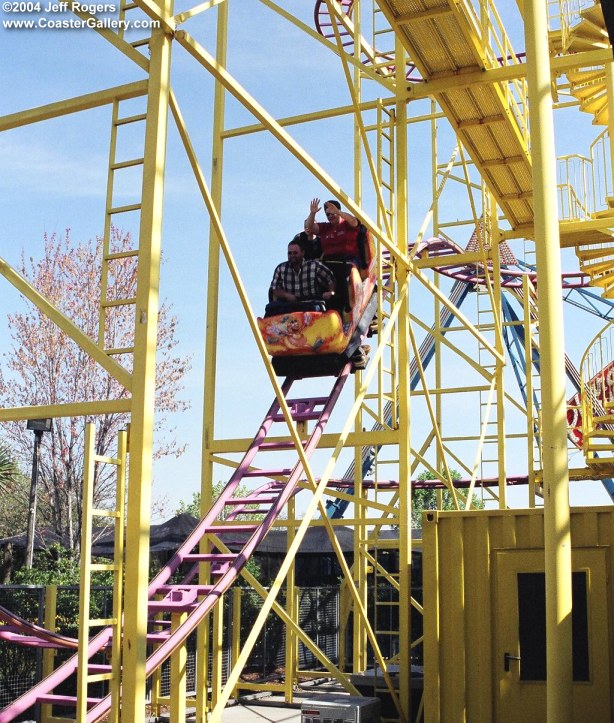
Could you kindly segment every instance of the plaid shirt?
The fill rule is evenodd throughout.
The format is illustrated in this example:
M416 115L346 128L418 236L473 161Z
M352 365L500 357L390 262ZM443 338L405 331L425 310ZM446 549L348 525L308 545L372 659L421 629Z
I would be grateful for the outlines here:
M316 260L304 260L298 272L294 271L289 261L283 262L276 267L271 284L271 290L282 289L296 296L297 300L321 299L324 291L334 288L335 279L331 271L323 264Z

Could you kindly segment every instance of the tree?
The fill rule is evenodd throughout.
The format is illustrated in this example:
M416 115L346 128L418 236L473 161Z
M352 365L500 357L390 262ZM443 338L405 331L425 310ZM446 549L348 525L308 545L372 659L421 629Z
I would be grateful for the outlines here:
M31 306L27 311L8 315L13 349L4 355L4 364L0 372L0 405L12 407L55 404L100 400L117 400L128 396L127 391L37 308ZM32 286L92 339L97 341L101 292L102 240L72 243L68 229L63 238L45 235L44 256L39 260L22 258L20 272ZM40 523L49 525L75 549L79 538L81 517L81 487L83 474L85 418L81 417L54 419L51 432L43 436L40 452L39 476L41 485ZM177 321L168 304L161 304L159 317L156 389L156 456L172 454L178 456L183 452L168 427L168 413L186 409L189 405L178 396L182 388L181 381L190 366L189 359L175 354ZM128 254L133 248L131 237L114 228L111 237L111 250L116 256L109 266L108 295L111 300L135 296L137 277L137 258ZM135 307L118 305L110 308L104 332L106 348L125 349L133 345ZM96 454L113 456L118 433L130 421L127 414L109 413L96 417ZM20 464L26 469L32 454L32 437L22 421L3 425L2 434L10 443ZM97 508L107 506L114 497L114 471L110 465L95 465L94 503ZM116 359L130 370L131 354L125 353Z
M29 482L20 472L11 452L8 447L0 444L0 537L11 536L17 530L25 529L29 498ZM11 573L13 568L13 548L11 543L6 543L0 552L0 584L7 584L10 580Z
M0 493L6 496L9 495L13 486L15 479L19 473L18 467L11 454L9 448L3 445L0 445Z
M0 445L0 537L10 536L25 529L29 500L30 479L21 473L10 449L4 445Z
M432 488L430 489L414 489L412 492L412 508L411 515L413 528L422 528L422 512L425 510L434 510L438 509L447 510L452 510L456 509L454 503L452 494L449 489L437 490ZM433 474L430 470L424 470L416 478L421 481L441 479ZM484 502L473 493L472 502L473 509L484 509ZM450 475L453 481L462 479L460 473L456 470L450 470ZM438 500L437 493L439 490L442 494L442 503L440 508L438 505ZM442 472L442 479L446 475Z

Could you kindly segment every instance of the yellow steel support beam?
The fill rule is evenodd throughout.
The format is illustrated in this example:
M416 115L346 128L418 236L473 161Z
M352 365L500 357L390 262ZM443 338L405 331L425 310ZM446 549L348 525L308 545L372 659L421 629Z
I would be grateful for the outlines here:
M532 135L533 181L535 192L535 232L538 276L540 280L538 307L540 338L544 488L544 527L546 594L547 676L547 720L551 723L571 723L573 711L572 694L571 549L569 503L565 373L564 360L561 275L557 210L554 129L552 110L550 67L548 46L546 5L540 0L525 0L528 83Z
M213 461L211 445L215 437L216 370L218 319L220 255L220 241L214 221L210 221L209 232L208 267L207 278L207 312L205 338L205 354L202 440L201 445L201 509L204 514L213 504ZM223 161L224 145L222 135L225 117L225 90L222 84L216 82L214 92L211 182L211 200L221 214ZM199 626L197 634L198 646L202 653L197 659L197 696L196 715L197 723L203 723L209 705L208 690L210 643L210 616ZM225 65L227 51L228 5L225 1L218 9L216 62ZM172 105L173 113L195 174L198 178L202 178L202 172L198 164L183 121L173 100ZM208 584L210 571L207 565L201 572L201 583ZM201 552L210 552L211 543L206 539L201 542ZM218 686L212 685L212 699L221 685L221 677ZM221 676L220 660L213 670Z
M0 409L0 421L16 421L32 419L40 419L62 417L73 417L102 415L114 413L129 413L131 409L131 399L119 399L117 400L105 400L86 402L76 402L68 404L62 404L6 408Z
M293 702L293 692L298 683L297 669L298 665L298 640L293 629L288 629L286 633L285 652L285 678L283 688L285 702L289 704ZM293 560L286 579L286 611L289 618L299 627L300 606L299 599L300 592L296 584L295 565ZM296 521L296 498L292 497L287 503L289 521ZM294 527L290 525L287 529L287 548L292 544L294 536Z
M412 545L411 522L411 444L410 399L411 391L410 368L409 290L410 280L410 269L399 266L396 268L399 310L397 326L397 343L398 425L400 433L398 450L399 460L399 509L398 514L399 536L399 652L399 700L403 718L411 721L411 593ZM402 98L397 98L396 111L397 144L395 149L396 181L395 196L396 206L395 211L398 249L406 248L408 236L408 179L407 156L407 106ZM404 75L406 54L400 39L395 36L395 49L397 86L401 88L401 81Z
M160 30L154 30L150 45L151 56L144 157L141 219L139 239L139 256L135 328L133 405L130 441L131 458L128 493L126 548L126 592L125 597L122 677L122 720L134 722L142 720L144 714L146 642L148 604L149 540L152 470L152 451L155 393L155 366L158 308L158 299L167 121L169 104L170 82L171 37ZM162 0L161 11L170 16L172 9L172 0Z
M11 114L0 116L0 132L82 111L100 107L107 105L116 100L125 100L142 96L147 93L147 81L138 81L133 83L117 86L61 101L56 102Z
M399 435L398 430L381 430L374 432L354 432L349 435L345 447L380 445L393 445L397 443ZM211 452L215 454L224 454L244 451L253 439L238 438L236 439L218 439L211 442ZM338 441L338 433L324 433L318 445L318 449L330 449L335 447ZM288 436L271 436L267 439L272 442L286 442L292 439Z
M57 594L58 590L57 585L47 585L45 588L44 626L46 630L55 632L57 628L56 622L57 610ZM44 648L42 654L42 676L45 677L49 675L53 672L55 659L57 650L52 648ZM41 723L50 723L52 716L52 704L42 704L40 707L40 715Z
M187 667L187 652L185 642L172 653L170 660L170 710L169 723L184 723L186 719ZM171 614L171 630L175 630L181 626L187 617L187 612L185 612Z

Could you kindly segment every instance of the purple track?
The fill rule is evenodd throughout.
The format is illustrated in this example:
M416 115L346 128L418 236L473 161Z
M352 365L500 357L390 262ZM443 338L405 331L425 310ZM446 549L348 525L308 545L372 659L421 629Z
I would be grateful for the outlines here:
M146 662L146 674L148 678L183 643L235 581L256 548L270 530L289 499L299 491L299 482L304 475L303 465L299 461L291 468L258 468L253 465L259 453L294 449L292 444L267 441L267 437L274 424L286 424L277 398L272 404L247 451L220 496L171 559L150 584L148 590L150 625L147 638L153 649ZM295 422L314 421L312 433L303 443L305 456L308 460L316 448L351 369L348 363L336 378L329 396L288 399L294 379L286 379L281 389ZM37 703L76 705L76 697L55 694L54 689L78 670L76 653L49 676L0 712L0 723L8 723ZM0 610L0 619L5 621L3 638L24 644L53 645L57 647L76 647L76 641L55 634L21 620L7 611ZM239 553L223 554L212 550L205 553L199 551L200 542L209 534L215 534L225 544L240 536L242 547ZM100 672L103 667L91 660L110 645L112 629L107 627L89 641L88 652L92 672ZM111 698L109 694L104 699L88 701L89 708L86 720L90 723L101 720L110 710ZM265 482L246 496L237 496L237 491L246 480L260 478ZM202 563L209 563L211 584L203 585L198 582L200 567ZM171 632L170 615L175 612L187 613L186 621ZM245 512L262 514L262 519L242 521L240 515ZM180 568L187 569L180 582L171 581ZM224 521L218 519L223 513Z

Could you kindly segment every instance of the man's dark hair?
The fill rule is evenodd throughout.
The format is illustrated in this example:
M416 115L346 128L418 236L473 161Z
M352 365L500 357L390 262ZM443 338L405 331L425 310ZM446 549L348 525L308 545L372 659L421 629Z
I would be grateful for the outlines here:
M334 199L333 200L329 200L324 203L324 209L327 204L331 204L335 206L340 210L341 210L341 206L340 202Z
M288 244L288 246L292 245L296 245L300 247L303 252L305 251L305 245L304 240L300 238L301 234L297 234Z

